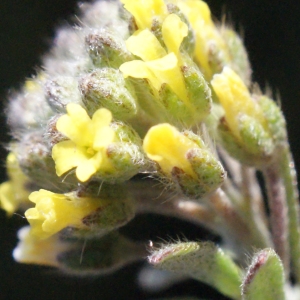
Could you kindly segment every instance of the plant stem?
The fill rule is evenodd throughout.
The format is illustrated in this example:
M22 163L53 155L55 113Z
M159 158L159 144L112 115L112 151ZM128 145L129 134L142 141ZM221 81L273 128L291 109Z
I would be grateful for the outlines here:
M265 167L263 171L264 178L267 190L268 197L268 201L270 212L270 221L272 237L275 249L282 261L285 269L286 275L289 274L289 255L288 232L288 221L287 208L285 196L284 186L280 175L280 171L276 162L274 162Z
M267 220L260 188L259 188L255 174L255 170L256 169L244 166L241 166L242 181L241 188L242 189L243 205L241 208L245 220L248 220L250 228L256 242L255 245L260 248L268 248L273 246L272 240L267 226Z
M286 145L281 154L280 165L280 170L283 180L285 187L286 198L286 202L288 207L288 220L289 242L291 254L292 268L297 282L300 283L300 244L299 221L299 213L298 209L299 203L297 187L296 171L295 171L293 159L289 149L288 145Z

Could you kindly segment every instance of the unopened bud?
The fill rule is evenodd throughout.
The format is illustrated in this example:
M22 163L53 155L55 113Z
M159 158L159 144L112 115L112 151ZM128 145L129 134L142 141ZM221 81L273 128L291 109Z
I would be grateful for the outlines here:
M91 116L98 108L104 107L110 110L115 118L124 120L129 119L137 113L137 108L135 92L128 79L124 79L123 75L118 71L112 68L102 68L91 73L82 78L79 83L79 87L83 96L83 102Z
M61 76L56 77L56 78L49 80L45 83L45 88L46 98L49 104L55 111L60 112L66 112L66 105L69 103L76 103L81 104L81 96L78 87L78 82L76 78L73 77Z
M90 56L95 66L99 68L108 67L118 69L121 64L134 59L133 55L126 48L124 40L120 37L107 31L102 31L98 33L90 34L86 37L86 45Z

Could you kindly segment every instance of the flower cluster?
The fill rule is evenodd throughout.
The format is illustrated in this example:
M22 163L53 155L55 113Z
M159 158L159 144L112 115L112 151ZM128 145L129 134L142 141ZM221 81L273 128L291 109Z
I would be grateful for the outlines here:
M26 82L19 94L13 96L8 107L8 114L13 136L7 161L8 181L0 185L0 206L10 215L19 209L31 225L19 231L20 242L14 251L16 261L53 266L74 274L97 274L111 271L128 263L145 257L146 248L139 243L129 239L118 230L140 213L155 213L177 217L204 227L221 237L220 246L210 242L179 242L154 248L148 262L160 269L180 273L210 285L231 299L284 299L287 286L291 294L298 295L288 279L292 276L296 283L300 283L300 236L297 195L295 187L295 173L289 149L284 118L278 106L269 96L251 90L251 69L244 46L239 36L228 25L213 23L209 6L203 0L138 0L100 1L82 6L81 29L63 28L59 30L51 54L44 58L45 69ZM266 187L269 216L256 176L257 170L263 174ZM245 270L245 253L252 253L254 249L262 249L253 255L252 264ZM82 242L85 246L86 264L80 261Z

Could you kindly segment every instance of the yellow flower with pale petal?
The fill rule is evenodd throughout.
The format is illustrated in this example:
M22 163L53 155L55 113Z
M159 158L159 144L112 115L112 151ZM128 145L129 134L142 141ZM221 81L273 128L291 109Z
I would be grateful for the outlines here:
M120 1L124 4L124 8L132 14L139 29L151 28L152 22L154 17L160 21L167 15L167 8L163 0L122 0Z
M70 247L68 243L64 243L59 237L58 235L54 235L46 239L41 239L33 235L31 231L30 226L22 227L18 232L19 243L13 252L13 256L16 261L21 263L32 264L44 265L49 266L59 267L57 259L58 255L63 252L67 251Z
M6 161L8 175L10 180L0 184L0 207L2 208L10 215L17 210L20 205L24 202L28 202L29 204L28 197L30 192L25 189L26 182L28 182L27 178L22 171L19 166L17 158L15 154L11 152L8 156Z
M41 190L31 193L28 199L37 205L33 208L28 209L25 213L25 215L32 228L32 234L41 238L47 238L56 233L69 226L80 228L85 228L85 226L82 222L82 219L100 207L100 202L92 198L76 198L73 193L63 194L58 194L42 189Z
M174 167L178 167L194 178L198 178L191 167L190 163L186 157L186 152L194 148L198 148L197 144L192 141L182 134L174 127L169 124L165 123L166 124L161 124L151 127L147 133L144 139L143 146L144 150L149 158L157 162L162 170L166 175L170 175Z
M58 131L62 133L70 139L65 141L60 142L53 147L52 152L52 156L55 162L57 175L59 176L76 167L76 175L79 180L83 182L87 181L89 178L99 170L109 171L111 167L106 155L106 149L115 139L115 133L112 128L109 127L112 119L112 115L110 111L104 108L102 108L96 111L91 120L84 108L77 104L71 103L67 105L67 114L59 118L56 125Z
M194 55L196 60L199 64L207 80L211 79L214 73L212 66L213 61L212 61L211 57L217 55L219 61L230 63L230 56L228 51L227 46L220 32L213 22L211 18L211 13L208 5L204 2L200 0L188 0L184 1L180 0L174 0L169 2L171 2L177 5L184 14L185 14L194 30L196 40L195 49Z
M240 140L239 123L239 116L243 114L255 118L268 132L268 126L265 119L262 111L259 106L251 97L250 93L248 89L241 79L233 70L228 67L225 67L221 74L215 74L211 83L217 95L225 111L225 116L229 127L235 136Z
M182 101L188 102L183 75L181 72L181 63L180 46L184 38L188 33L188 28L186 24L180 20L178 16L174 14L170 14L165 19L162 25L162 36L169 53L167 53L153 33L148 29L140 31L133 35L126 41L126 45L129 51L142 59L124 63L119 67L125 78L129 76L136 78L147 78L154 89L158 93L163 83L167 83Z

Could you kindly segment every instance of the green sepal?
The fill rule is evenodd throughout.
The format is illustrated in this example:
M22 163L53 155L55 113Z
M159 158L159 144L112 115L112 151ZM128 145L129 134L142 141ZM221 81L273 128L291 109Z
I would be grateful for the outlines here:
M105 30L97 33L88 35L85 40L87 49L90 57L94 65L98 68L109 67L117 69L125 62L129 61L134 59L134 56L127 50L124 39L117 35L112 33Z
M280 109L276 103L271 99L266 96L262 96L258 97L257 101L263 112L265 118L267 122L269 131L275 144L279 145L285 142L287 138L286 127L286 122L284 117Z
M211 90L208 84L203 75L195 64L191 61L185 56L185 60L184 65L181 69L184 79L186 89L190 105L191 112L193 113L193 117L194 121L199 122L203 121L209 114L211 109L212 101L212 95Z
M159 97L161 102L168 113L169 117L173 124L185 124L189 126L194 123L194 111L191 110L189 106L186 105L172 90L168 84L164 83L159 91Z
M239 130L242 140L243 147L247 152L256 157L261 157L262 161L267 157L272 156L274 149L274 144L271 136L256 119L251 117L247 115L241 115L239 119Z
M240 299L240 288L242 272L239 268L228 255L224 253L222 249L210 242L188 242L184 243L171 244L164 246L160 249L156 250L148 257L148 261L157 268L187 275L195 279L210 285L212 286L225 295L235 299Z
M92 115L98 108L104 107L110 110L115 118L123 120L126 120L136 115L138 110L136 100L135 92L128 79L124 79L123 75L119 71L112 68L103 68L101 69L97 69L91 73L84 76L79 83L79 87L83 96L82 100L89 114Z
M237 138L232 132L229 127L224 116L220 120L217 129L219 141L229 154L246 165L255 166L259 168L263 165L270 163L274 149L274 145L270 137L258 122L257 122L252 118L244 115L244 116L240 118L239 126L242 140Z
M85 186L80 186L77 190L72 193L72 197L81 199L88 198L98 203L99 203L99 208L84 217L81 221L81 225L76 228L71 226L66 228L60 232L62 237L70 239L91 239L103 236L112 231L125 225L135 217L136 209L135 201L129 194L126 188L122 185L115 185L103 183L92 182Z
M252 262L246 274L242 284L242 300L285 300L284 286L285 282L285 277L282 263L275 251L271 249L264 249L259 252L253 257Z
M186 156L190 163L193 170L196 174L199 182L199 185L203 186L204 192L206 193L200 196L203 196L210 193L220 187L224 181L226 177L226 172L223 167L221 163L213 156L211 152L203 149L192 149L187 152Z

